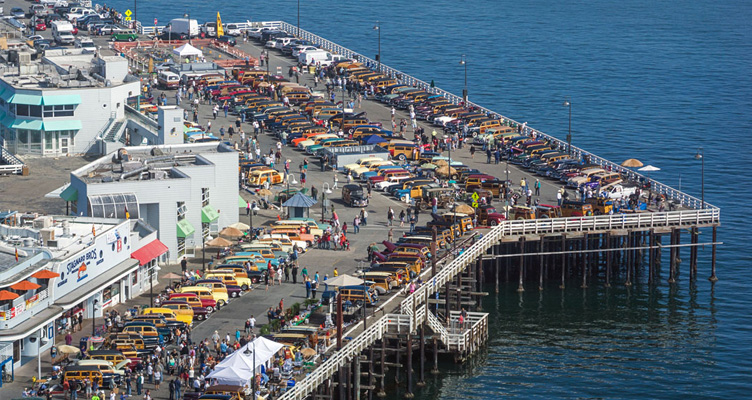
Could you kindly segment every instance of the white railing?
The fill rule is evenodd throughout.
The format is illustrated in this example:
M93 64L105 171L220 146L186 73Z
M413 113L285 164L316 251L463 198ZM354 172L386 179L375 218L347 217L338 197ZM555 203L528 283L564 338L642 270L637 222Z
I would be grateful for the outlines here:
M0 174L21 174L24 166L24 163L14 155L8 151L4 147L0 146L0 160L7 165L0 165Z
M386 331L412 329L426 320L433 331L440 335L446 345L461 349L469 343L472 334L480 334L479 330L482 324L487 330L487 313L468 313L471 327L458 334L449 333L441 323L425 306L429 298L485 253L493 245L507 235L558 233L616 229L648 229L656 227L680 227L720 223L720 209L707 203L703 210L701 200L578 148L572 147L573 152L579 157L589 155L590 161L623 173L633 180L639 179L651 182L651 191L663 194L680 204L694 209L690 210L650 213L620 214L585 217L510 221L504 221L479 239L471 246L438 271L434 277L427 277L431 269L426 269L422 274L425 283L400 303L400 314L388 314L375 321L363 332L283 395L280 399L304 399L342 366L374 342L380 339ZM274 25L280 29L299 36L330 52L360 61L385 74L400 80L404 84L414 86L435 94L442 95L454 104L462 103L462 98L383 64L378 67L378 62L321 37L282 21L264 23ZM490 115L500 119L505 123L523 125L477 104L468 103ZM565 142L526 126L524 133L544 137L560 145ZM455 311L449 317L451 323L459 318Z
M128 105L125 105L126 117L128 118L132 118L147 125L144 127L152 127L155 131L159 129L159 125L157 121L143 114L134 108Z
M454 104L462 103L463 98L437 87L431 87L431 84L400 71L378 62L359 53L337 44L305 30L298 30L297 26L281 21L274 21L274 24L278 24L278 28L289 33L299 35L301 39L309 40L317 46L329 51L364 63L371 68L401 81L401 83L419 88L431 93L441 95ZM574 155L578 157L588 156L590 162L621 172L633 180L641 180L650 182L653 191L662 194L683 206L694 208L702 208L703 203L700 199L677 190L636 172L628 169L580 148L573 146L572 150ZM488 115L499 119L504 123L522 126L521 123L477 104L468 101L468 106L475 107ZM566 142L535 129L525 126L524 134L543 137L561 146L566 144ZM705 208L718 208L705 202Z

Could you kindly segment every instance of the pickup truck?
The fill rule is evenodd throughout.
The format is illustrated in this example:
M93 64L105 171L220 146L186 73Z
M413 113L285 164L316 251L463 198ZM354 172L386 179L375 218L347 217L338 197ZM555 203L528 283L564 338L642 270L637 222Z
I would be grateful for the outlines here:
M600 189L600 193L607 193L608 198L614 199L618 199L627 198L633 194L635 194L637 190L637 186L632 185L628 185L617 182L615 182Z

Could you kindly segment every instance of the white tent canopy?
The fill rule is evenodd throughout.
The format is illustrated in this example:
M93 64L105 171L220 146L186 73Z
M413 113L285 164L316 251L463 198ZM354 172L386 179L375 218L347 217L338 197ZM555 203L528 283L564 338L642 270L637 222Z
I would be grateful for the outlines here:
M355 285L360 285L364 282L362 279L345 274L342 274L335 278L330 279L323 281L326 285L335 287Z
M179 55L180 57L195 56L203 56L202 51L187 43L183 45L174 49L172 53Z
M214 379L220 384L245 385L253 378L254 371L271 359L285 345L260 337L252 342L239 349L217 365L207 378Z

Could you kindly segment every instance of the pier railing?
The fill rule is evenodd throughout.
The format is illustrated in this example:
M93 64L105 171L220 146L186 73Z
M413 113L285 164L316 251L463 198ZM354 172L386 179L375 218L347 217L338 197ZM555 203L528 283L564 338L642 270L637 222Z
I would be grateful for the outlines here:
M431 93L441 95L453 104L461 104L463 98L440 88L434 87L429 83L402 72L345 47L302 29L298 30L297 26L281 21L263 22L263 24L276 27L289 33L299 35L301 39L309 40L317 46L337 54L363 62L371 68L399 80L401 83L419 88ZM632 180L638 180L650 182L652 191L663 195L682 206L698 209L703 207L703 201L695 197L682 192L659 182L637 172L605 159L578 147L572 146L573 155L579 158L587 156L590 162L622 173ZM523 124L480 105L468 101L469 106L475 107L492 117L500 119L504 123L523 126ZM524 133L528 135L534 135L550 140L560 146L566 146L566 142L535 129L524 125ZM718 209L705 201L704 208Z

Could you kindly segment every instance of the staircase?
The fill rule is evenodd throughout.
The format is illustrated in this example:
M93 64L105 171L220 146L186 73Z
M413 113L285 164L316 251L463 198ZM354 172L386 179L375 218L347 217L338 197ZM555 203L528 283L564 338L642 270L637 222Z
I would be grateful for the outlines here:
M124 125L124 121L112 121L114 122L110 124L109 128L105 134L103 138L105 142L112 142L116 141L116 136L119 132L120 128Z
M1 146L0 147L0 174L21 174L23 170L24 164L21 160Z

